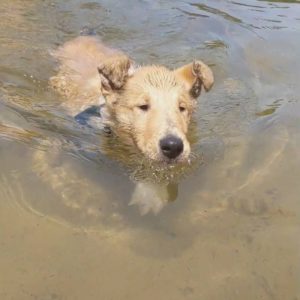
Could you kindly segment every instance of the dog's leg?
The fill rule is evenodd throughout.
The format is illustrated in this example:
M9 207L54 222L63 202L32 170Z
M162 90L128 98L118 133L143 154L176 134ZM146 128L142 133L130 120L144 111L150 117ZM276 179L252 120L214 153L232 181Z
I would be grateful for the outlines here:
M142 216L152 211L156 215L166 206L168 202L174 201L177 197L178 189L178 184L169 184L165 185L157 184L149 182L138 182L133 193L132 198L129 205L137 205Z
M93 183L76 172L70 163L66 162L61 162L59 158L60 152L58 148L56 152L55 150L48 151L36 150L33 156L33 168L39 178L51 188L61 199L65 206L74 211L82 210L82 212L93 217L99 217L101 213L97 207L99 199L103 199L104 195L99 188L95 187Z

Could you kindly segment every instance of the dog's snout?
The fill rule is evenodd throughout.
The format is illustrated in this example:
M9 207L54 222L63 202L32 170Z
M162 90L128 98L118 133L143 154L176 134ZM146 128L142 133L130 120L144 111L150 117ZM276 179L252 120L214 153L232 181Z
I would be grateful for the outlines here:
M164 156L165 156L170 159L173 159L179 156L182 152L184 147L183 145L183 141L179 138L175 136L171 135L169 135L164 138L160 140L160 148Z

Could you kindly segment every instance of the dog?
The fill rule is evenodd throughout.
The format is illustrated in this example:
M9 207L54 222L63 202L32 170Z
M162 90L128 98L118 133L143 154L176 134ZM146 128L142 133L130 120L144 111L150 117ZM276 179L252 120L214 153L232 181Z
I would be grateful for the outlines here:
M62 109L69 115L80 121L83 116L85 125L85 119L94 108L98 108L97 114L93 114L100 123L103 128L108 129L124 143L137 150L140 154L151 162L174 166L188 162L191 152L191 147L188 135L193 113L197 105L197 99L203 89L207 92L211 90L214 82L213 72L206 64L199 60L190 63L174 70L159 65L139 66L127 55L120 51L106 47L96 36L80 36L67 42L52 53L58 62L58 73L50 79L50 84L60 95L63 100L61 104ZM157 185L152 182L140 181L136 185L130 204L137 204L142 214L152 211L157 214L178 191L170 185ZM81 184L81 190L85 190L89 184L72 172L68 172L62 167L51 168L55 159L54 155L51 163L46 164L50 157L43 152L37 152L35 156L36 168L41 177L50 184L54 190L58 190L69 207L72 201L68 195L70 186L66 192L63 183L68 180L77 186Z
M51 78L51 85L66 99L62 105L67 112L74 116L92 106L105 105L102 114L102 122L125 141L139 149L143 155L152 160L170 163L187 161L190 154L190 144L187 138L187 134L192 115L197 105L197 100L203 88L207 93L212 87L214 82L213 73L208 66L199 60L174 70L169 69L163 66L138 66L125 54L120 51L109 48L103 45L98 38L91 36L80 36L60 47L54 54L60 64L58 75Z

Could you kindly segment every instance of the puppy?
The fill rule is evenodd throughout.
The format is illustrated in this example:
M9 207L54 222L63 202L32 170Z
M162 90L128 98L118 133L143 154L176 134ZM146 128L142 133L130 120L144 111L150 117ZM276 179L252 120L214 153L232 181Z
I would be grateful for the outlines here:
M51 79L51 84L65 99L62 106L73 116L90 107L105 104L101 114L104 125L109 126L112 131L127 143L137 148L146 157L152 160L169 163L184 162L190 157L190 145L187 135L192 115L196 107L198 98L203 88L207 93L213 85L214 81L213 74L210 68L200 60L195 61L180 68L172 70L162 66L135 66L134 62L126 55L120 51L105 47L96 37L86 36L81 36L65 44L54 53L60 64L58 74Z

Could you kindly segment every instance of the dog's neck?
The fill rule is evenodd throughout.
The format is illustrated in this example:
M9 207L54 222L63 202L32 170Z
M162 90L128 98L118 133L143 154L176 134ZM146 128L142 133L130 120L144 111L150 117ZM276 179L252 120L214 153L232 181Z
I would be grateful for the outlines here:
M107 118L106 106L106 102L104 96L100 96L99 101L99 106L95 105L90 106L76 115L74 118L78 124L92 128L99 128L103 129L104 133L109 135L112 134L111 128L105 123L105 119Z

